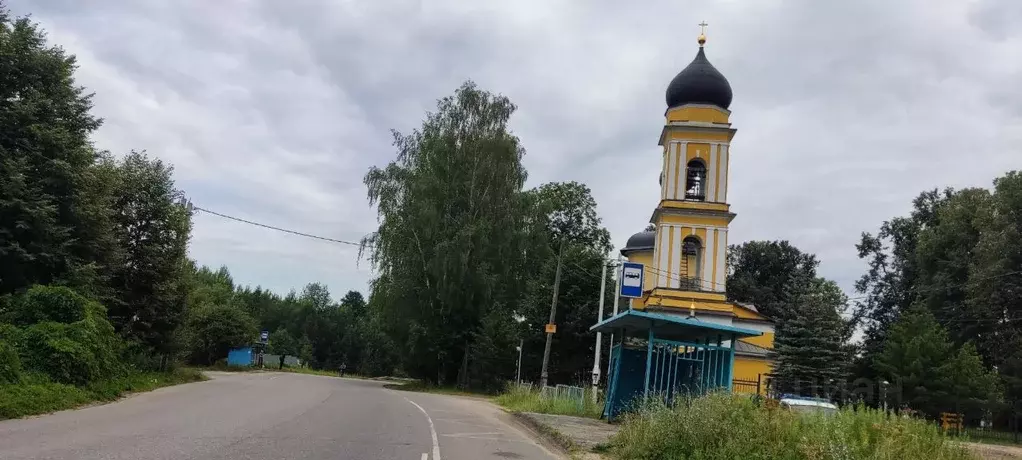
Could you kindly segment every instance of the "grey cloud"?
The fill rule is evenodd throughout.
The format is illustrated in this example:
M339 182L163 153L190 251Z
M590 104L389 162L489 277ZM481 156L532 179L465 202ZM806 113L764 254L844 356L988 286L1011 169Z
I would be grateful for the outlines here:
M96 142L116 152L141 147L178 165L178 179L200 202L253 219L351 240L373 229L375 214L367 205L361 179L367 168L393 159L388 129L412 130L436 101L470 77L486 89L507 94L520 108L511 124L527 149L531 185L562 179L589 183L616 244L644 227L658 198L659 147L666 83L695 56L699 20L709 21L707 56L731 81L735 94L732 121L739 131L733 143L729 199L737 213L729 242L763 238L786 239L821 256L821 271L848 289L862 270L853 246L862 230L874 230L882 220L908 212L911 198L924 189L941 186L984 186L1007 169L1017 168L1022 130L1022 100L1015 88L1022 71L1022 34L1011 28L1022 16L1015 0L861 2L709 2L656 0L637 7L610 1L463 2L459 1L213 2L106 2L11 2L16 12L32 10L53 37L82 58L79 80L96 91L97 111L108 120ZM365 262L357 268L351 251L205 217L198 219L191 253L202 262L238 266L239 279L280 288L311 280L327 281L334 289L362 288L369 275Z

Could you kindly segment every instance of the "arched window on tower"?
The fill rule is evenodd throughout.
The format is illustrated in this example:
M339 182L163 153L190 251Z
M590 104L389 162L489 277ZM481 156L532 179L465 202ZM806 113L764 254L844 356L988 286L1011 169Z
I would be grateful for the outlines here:
M702 246L700 240L693 236L688 236L683 240L682 247L683 260L685 265L680 282L680 288L684 290L699 290L701 285L701 275L702 269L701 265L702 259Z
M706 186L707 172L705 164L700 159L694 159L687 163L687 174L685 199L692 200L705 201L706 195Z

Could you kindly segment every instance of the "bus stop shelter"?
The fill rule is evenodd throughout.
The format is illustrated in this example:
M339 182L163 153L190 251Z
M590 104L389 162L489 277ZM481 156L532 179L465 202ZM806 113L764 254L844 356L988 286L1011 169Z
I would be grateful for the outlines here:
M669 403L682 396L703 394L718 389L731 390L736 340L741 338L759 336L761 332L707 321L694 317L636 310L626 310L591 327L590 331L614 334L616 344L612 342L604 416L609 419L652 396Z

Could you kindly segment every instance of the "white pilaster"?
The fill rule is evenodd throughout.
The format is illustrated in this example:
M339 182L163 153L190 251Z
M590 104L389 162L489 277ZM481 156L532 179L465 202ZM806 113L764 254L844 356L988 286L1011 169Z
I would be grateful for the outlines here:
M729 145L722 145L720 148L720 153L717 185L718 183L716 201L722 203L726 202L728 171L728 167Z
M677 161L679 165L677 177L677 181L675 185L675 198L681 200L685 198L687 170L687 164L686 160L688 142L682 142L678 144L678 148L676 152L677 157Z
M667 198L667 193L669 181L669 177L667 168L668 162L668 158L671 150L670 143L664 150L662 165L662 173L660 182L661 190L661 198L662 200Z
M716 188L717 160L718 157L717 152L719 147L719 143L711 143L709 146L709 153L707 161L707 179L706 202L712 202L716 201Z
M678 143L671 142L667 150L667 167L665 174L667 189L666 195L667 199L676 199L676 190L677 174L675 173L677 164L677 156L676 152L678 147Z
M702 262L701 282L704 290L713 290L713 253L715 246L715 236L716 230L708 228L706 231L706 240L704 243Z
M727 234L728 230L725 228L717 230L716 246L717 250L715 269L716 271L714 291L723 292L725 291L726 276L726 266Z
M656 263L656 267L658 271L657 286L660 287L668 287L667 281L668 263L668 255L670 250L669 243L669 238L670 226L662 225L659 229L659 241L657 245L660 249Z
M669 283L669 287L674 288L680 288L680 262L683 257L682 250L682 226L672 226L673 241L672 243L671 266Z

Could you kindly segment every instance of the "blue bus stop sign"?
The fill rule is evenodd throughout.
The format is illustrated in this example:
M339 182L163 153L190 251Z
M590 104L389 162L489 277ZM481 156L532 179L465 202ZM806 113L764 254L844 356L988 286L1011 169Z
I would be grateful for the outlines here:
M625 262L622 266L622 278L620 284L620 293L621 297L638 298L642 297L642 290L644 278L644 266L640 263Z

